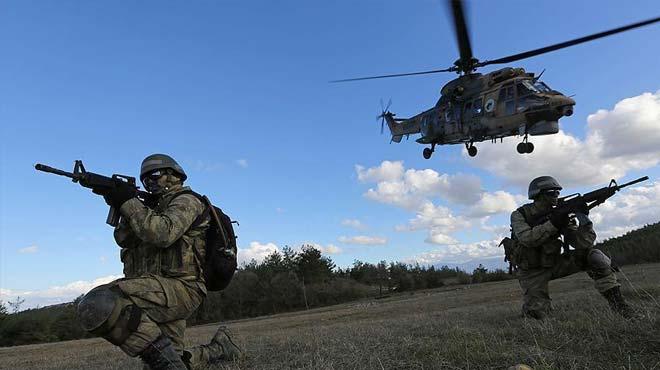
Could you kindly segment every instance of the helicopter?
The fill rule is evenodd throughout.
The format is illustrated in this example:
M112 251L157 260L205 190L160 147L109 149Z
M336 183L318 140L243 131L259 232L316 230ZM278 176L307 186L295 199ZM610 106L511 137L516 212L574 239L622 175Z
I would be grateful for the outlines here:
M391 134L391 142L399 143L404 136L421 133L416 143L430 146L423 149L423 158L430 159L437 145L464 144L470 157L477 156L477 148L473 143L488 140L495 142L509 136L523 136L522 140L517 146L517 152L521 154L533 153L534 145L528 140L528 136L551 135L559 132L559 118L572 116L575 100L550 87L540 79L543 73L538 74L527 72L522 68L506 67L486 74L476 73L477 69L489 65L510 63L655 23L660 21L660 17L647 20L544 47L496 59L480 61L473 54L461 0L447 0L452 18L460 56L451 67L443 69L336 80L330 82L345 82L448 72L457 72L459 77L442 86L440 98L434 106L410 118L398 118L389 109L391 99L386 108L381 105L381 114L377 117L381 122L381 133L386 122Z

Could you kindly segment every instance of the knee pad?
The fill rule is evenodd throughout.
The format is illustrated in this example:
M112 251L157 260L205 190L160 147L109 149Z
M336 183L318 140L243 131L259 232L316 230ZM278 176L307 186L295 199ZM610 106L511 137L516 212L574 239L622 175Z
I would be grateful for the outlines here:
M611 262L610 258L606 255L599 249L591 249L587 256L587 262L590 269L598 271L609 271L611 268Z
M87 331L101 336L116 345L122 344L130 334L136 330L140 322L142 313L141 310L119 292L117 292L107 287L100 287L92 290L83 297L78 305L77 312L82 327Z

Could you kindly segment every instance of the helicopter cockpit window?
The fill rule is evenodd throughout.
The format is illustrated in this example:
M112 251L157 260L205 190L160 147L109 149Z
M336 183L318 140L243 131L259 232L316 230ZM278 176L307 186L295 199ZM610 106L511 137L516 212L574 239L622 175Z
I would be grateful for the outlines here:
M518 89L518 96L521 96L526 95L530 93L538 93L541 91L530 82L532 81L527 80L523 80L517 85Z
M550 92L551 90L544 82L538 81L533 86L541 92Z

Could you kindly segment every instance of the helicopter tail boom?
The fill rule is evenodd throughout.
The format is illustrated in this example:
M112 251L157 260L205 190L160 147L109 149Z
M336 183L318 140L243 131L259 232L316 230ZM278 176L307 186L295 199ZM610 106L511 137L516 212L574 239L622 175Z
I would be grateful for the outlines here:
M411 134L420 133L420 128L418 123L416 120L402 119L395 119L394 114L390 112L385 112L382 116L385 120L392 136L391 141L398 143L402 140L403 136L406 136Z

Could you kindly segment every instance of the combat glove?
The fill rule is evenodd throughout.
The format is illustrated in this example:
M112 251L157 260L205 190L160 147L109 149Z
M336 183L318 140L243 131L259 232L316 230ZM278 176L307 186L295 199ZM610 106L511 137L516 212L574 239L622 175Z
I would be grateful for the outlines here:
M551 222L553 226L560 230L568 226L569 220L569 216L568 218L569 211L564 209L556 209L551 213L550 218L550 222Z
M116 208L120 208L125 202L137 196L137 189L133 186L122 182L116 187L110 190L105 194L103 194L105 200L107 204Z
M576 212L579 213L586 215L589 215L589 207L587 203L586 202L582 202L576 209Z

